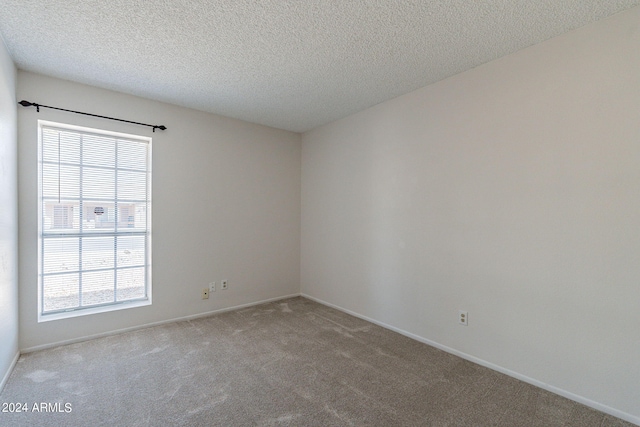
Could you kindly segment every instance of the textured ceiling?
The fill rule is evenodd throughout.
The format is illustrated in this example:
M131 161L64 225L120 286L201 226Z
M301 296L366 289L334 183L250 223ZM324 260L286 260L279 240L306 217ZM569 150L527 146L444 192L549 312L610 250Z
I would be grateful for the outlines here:
M0 32L17 66L21 69L119 91L293 131L305 131L555 36L639 4L639 0L295 0L0 0Z

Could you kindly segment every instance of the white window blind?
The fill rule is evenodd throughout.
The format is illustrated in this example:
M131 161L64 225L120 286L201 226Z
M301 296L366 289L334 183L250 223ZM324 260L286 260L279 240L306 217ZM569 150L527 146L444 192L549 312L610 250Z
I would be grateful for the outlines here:
M48 320L47 316L57 318L91 312L125 308L136 302L142 305L150 303L151 279L151 139L47 122L39 122L39 320Z

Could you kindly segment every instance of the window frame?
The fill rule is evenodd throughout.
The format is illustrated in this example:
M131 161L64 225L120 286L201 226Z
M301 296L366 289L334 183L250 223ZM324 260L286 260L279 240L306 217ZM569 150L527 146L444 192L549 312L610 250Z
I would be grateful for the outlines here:
M152 166L152 137L111 131L44 120L38 120L37 161L37 219L38 223L37 244L37 260L38 268L37 291L37 307L38 323L43 322L139 307L147 306L152 304ZM44 291L43 280L45 276L44 267L44 244L47 234L51 235L57 233L48 233L43 229L44 223L43 170L43 129L47 127L67 131L113 138L143 142L147 144L147 155L146 184L147 188L146 221L146 227L143 234L137 233L133 235L144 235L146 240L144 261L145 271L145 289L146 297L129 300L108 302L98 305L80 306L59 311L44 313ZM116 238L133 234L121 231L117 228L108 234ZM72 231L82 239L82 228L76 233ZM83 233L89 236L95 236L103 234ZM114 265L113 272L117 275L118 268ZM78 208L78 211L84 209L83 203ZM72 212L73 208L61 205ZM80 268L79 273L83 271L91 271ZM113 202L117 204L117 197Z

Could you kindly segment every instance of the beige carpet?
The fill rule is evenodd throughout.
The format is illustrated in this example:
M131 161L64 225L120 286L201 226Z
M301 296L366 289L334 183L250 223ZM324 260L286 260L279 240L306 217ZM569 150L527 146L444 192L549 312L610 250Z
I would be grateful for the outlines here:
M0 413L0 426L396 426L632 426L623 421L415 341L395 333L303 298L294 298L191 321L179 322L24 355L19 360L0 398L0 403L27 403L28 413ZM33 412L33 406L42 403L47 412Z

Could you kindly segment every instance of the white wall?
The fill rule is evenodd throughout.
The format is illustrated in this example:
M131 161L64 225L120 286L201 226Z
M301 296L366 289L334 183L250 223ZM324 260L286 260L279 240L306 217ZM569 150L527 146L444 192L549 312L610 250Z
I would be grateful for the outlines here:
M16 69L8 53L3 41L0 36L0 391L8 377L9 371L18 353L18 283L17 268L18 236L17 231L18 225L17 206L18 202L17 185L17 154L16 113L17 105L15 97L16 87Z
M20 349L26 349L136 326L299 293L300 215L300 135L184 108L20 71L18 75L18 99L152 124L164 124L169 130L153 132L147 128L51 110L20 107L18 115L20 218ZM37 324L37 211L37 119L49 120L153 137L153 232L153 302L151 306ZM211 281L229 280L230 289L213 293L209 300L200 300L201 290Z
M438 344L640 424L640 8L633 9L387 102L302 135L302 240L301 277L302 293ZM458 309L469 310L469 327L457 325Z

